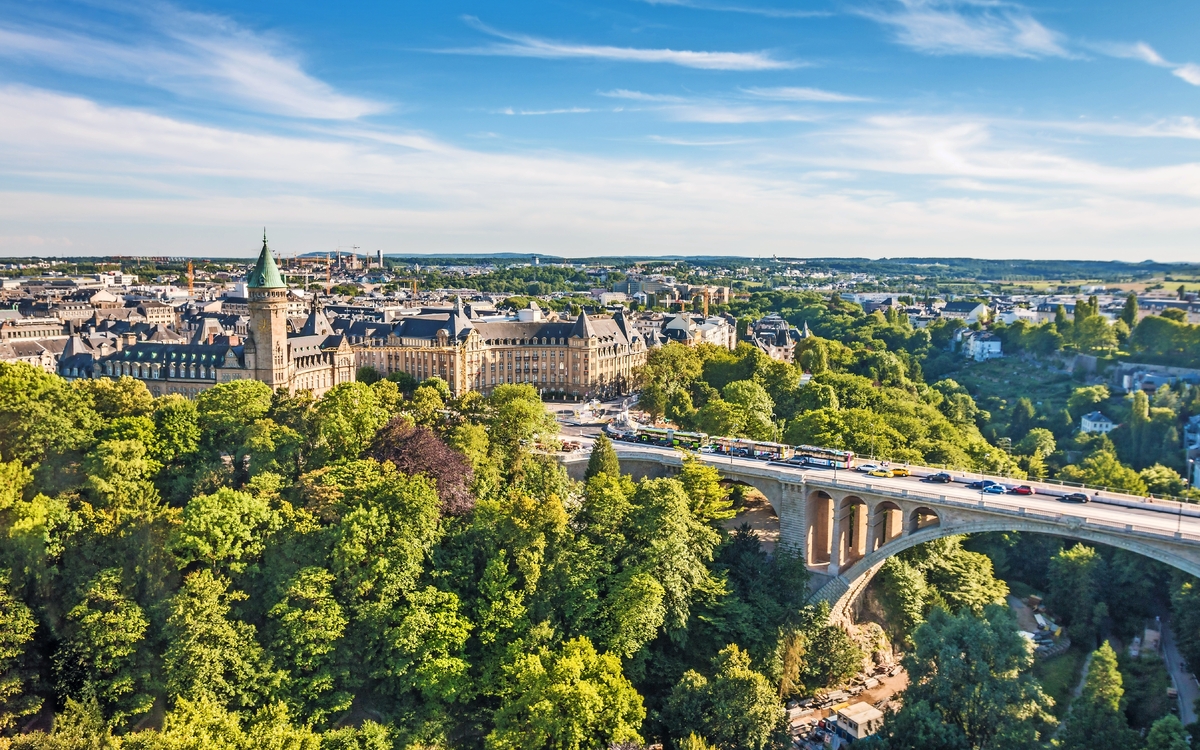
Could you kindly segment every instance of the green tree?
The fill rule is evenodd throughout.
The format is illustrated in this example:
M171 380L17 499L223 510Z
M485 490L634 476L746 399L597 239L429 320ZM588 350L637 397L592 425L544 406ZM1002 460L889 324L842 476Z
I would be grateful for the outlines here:
M1108 388L1102 385L1094 385L1074 389L1068 400L1067 408L1076 420L1091 411L1098 405L1107 400L1110 396Z
M938 608L932 610L927 620L913 635L914 650L903 659L910 681L900 715L923 702L941 715L942 721L961 730L968 748L1017 747L1035 744L1038 738L1038 726L1053 722L1047 713L1051 703L1028 671L1033 661L1025 640L1018 632L1012 614L1004 607L989 604L981 617L967 611L953 616Z
M0 586L0 731L6 731L12 728L21 717L36 713L42 707L42 700L33 690L36 673L31 667L28 650L33 639L37 624L29 607L11 595L5 586Z
M224 565L233 572L242 572L247 564L262 555L270 532L279 526L279 521L265 498L223 487L214 494L194 497L183 510L183 523L177 530L171 542L171 547L184 563L200 561L212 566Z
M101 570L76 593L78 601L67 613L65 635L54 657L59 693L65 697L95 700L103 714L116 726L128 718L149 712L153 704L151 675L143 645L149 622L141 608L122 591L122 575L119 568Z
M288 675L284 683L284 691L289 697L289 703L298 713L320 724L328 717L348 709L353 696L344 688L350 672L345 665L338 663L338 646L349 622L333 594L334 576L322 567L307 567L300 570L283 584L279 600L267 611L271 653L278 656Z
M201 392L196 399L197 417L203 444L213 451L232 451L244 441L243 431L256 421L266 416L272 405L272 393L270 387L258 380L242 379L216 385Z
M960 726L944 721L942 714L925 700L912 703L906 703L898 713L885 715L885 720L879 732L862 743L864 750L960 750L971 750L968 741Z
M168 644L163 659L167 693L172 699L211 700L223 706L242 708L258 705L276 686L278 679L257 641L254 627L231 616L232 604L248 597L242 592L228 590L230 582L206 569L189 574L170 602L164 632L164 640Z
M1190 746L1187 737L1187 732L1179 719L1171 713L1157 720L1151 727L1146 740L1146 750L1188 750Z
M1146 486L1148 492L1156 495L1181 496L1186 488L1185 482L1178 472L1169 467L1157 463L1140 471L1139 476Z
M1071 710L1060 738L1064 750L1123 750L1137 746L1139 737L1128 725L1121 706L1123 693L1122 678L1117 666L1117 657L1109 644L1105 641L1091 656L1086 677L1081 695L1072 703Z
M387 422L389 416L379 403L375 392L370 386L360 383L342 383L329 390L317 405L318 440L323 460L328 462L356 458L369 446L377 430Z
M1099 596L1099 587L1104 567L1104 560L1095 549L1077 543L1073 548L1058 551L1050 560L1049 588L1046 605L1064 620L1073 639L1082 643L1089 644L1094 642L1100 618L1106 614Z
M1038 454L1044 457L1053 454L1057 448L1056 442L1053 433L1046 428L1034 427L1014 446L1014 451L1022 455L1030 456Z
M1136 293L1130 292L1127 296L1119 318L1132 330L1137 324L1138 312L1138 302Z
M737 437L744 436L746 424L746 413L737 406L728 402L721 398L713 398L697 411L694 420L697 429L710 435L718 436Z
M766 677L751 668L749 655L734 643L720 651L713 661L713 675L711 679L693 670L687 671L671 692L663 712L663 722L672 737L679 742L695 732L716 747L733 749L762 750L773 745L783 727L784 713L776 692Z
M620 468L619 461L612 443L603 433L594 442L587 467L584 476L585 481L595 476L603 474L607 476L620 477Z
M689 499L690 510L694 518L702 523L712 523L734 517L736 513L730 498L730 489L723 485L720 473L715 467L699 461L693 456L685 455L683 459L683 467L678 477Z
M89 441L101 422L87 397L64 380L25 363L0 362L0 461L19 460L28 465L44 462L49 454L76 450Z
M486 747L490 750L521 750L606 748L612 743L641 742L639 731L646 714L641 697L622 673L620 660L616 656L597 653L587 638L579 637L566 642L557 653L545 651L519 656L510 669L510 686L494 719L495 727L486 737Z
M729 382L722 390L722 398L740 411L740 421L744 435L757 440L775 440L778 436L778 431L773 421L774 403L763 386L751 380Z
M1060 478L1067 481L1139 495L1146 495L1147 486L1137 472L1122 463L1111 450L1100 450L1085 458L1080 465L1071 464L1063 467L1059 474Z

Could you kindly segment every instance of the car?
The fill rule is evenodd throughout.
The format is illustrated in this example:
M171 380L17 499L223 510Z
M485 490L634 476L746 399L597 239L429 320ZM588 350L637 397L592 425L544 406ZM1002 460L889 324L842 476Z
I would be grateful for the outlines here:
M1016 495L1032 495L1036 493L1029 485L1020 485L1010 489L1008 493Z
M992 480L981 480L972 482L966 486L970 489L982 490L991 486L998 486L996 482Z
M867 472L868 476L886 478L894 477L894 474L892 470L881 468L877 468Z
M856 467L856 471L864 473L869 473L876 470L880 468L878 465L867 463L869 464L861 464Z
M927 481L935 483L951 483L953 480L952 476L948 473L944 472L939 472L926 477Z
M1075 492L1077 493L1071 493L1064 495L1059 498L1060 502L1079 503L1087 503L1090 501L1090 497L1085 493Z
M911 476L910 471L906 468L901 467L897 468L891 468L892 476L897 477L907 477Z
M992 484L982 488L981 491L982 493L993 494L1005 494L1006 490L1003 486L996 484Z

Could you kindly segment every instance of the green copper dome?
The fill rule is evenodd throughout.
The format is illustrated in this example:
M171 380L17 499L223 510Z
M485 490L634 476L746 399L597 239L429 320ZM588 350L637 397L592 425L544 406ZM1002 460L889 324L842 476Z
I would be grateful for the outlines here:
M263 289L286 288L277 266L268 248L266 234L264 230L263 246L255 266L247 276L247 283L249 289Z

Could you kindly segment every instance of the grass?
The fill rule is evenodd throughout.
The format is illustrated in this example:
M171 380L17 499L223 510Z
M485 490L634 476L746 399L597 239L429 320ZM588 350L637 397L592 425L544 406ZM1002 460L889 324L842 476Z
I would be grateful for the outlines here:
M1072 390L1078 385L1066 374L1048 370L1043 365L1025 360L1019 357L1006 357L981 363L965 362L947 375L966 388L981 407L986 399L993 397L1003 400L1010 406L1023 396L1032 398L1039 414L1052 413L1065 407Z
M1064 653L1051 659L1037 659L1032 670L1034 676L1042 686L1044 692L1054 700L1053 714L1060 719L1065 715L1069 705L1072 691L1078 683L1087 652L1079 645L1074 645Z

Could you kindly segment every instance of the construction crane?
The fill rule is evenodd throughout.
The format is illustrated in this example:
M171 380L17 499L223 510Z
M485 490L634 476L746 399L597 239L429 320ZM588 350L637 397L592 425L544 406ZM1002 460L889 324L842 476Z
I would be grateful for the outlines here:
M188 293L189 298L194 296L194 272L193 261L188 260L187 271Z
M407 284L410 286L412 299L417 298L419 279L415 278L405 278L403 279L396 279L397 282Z

